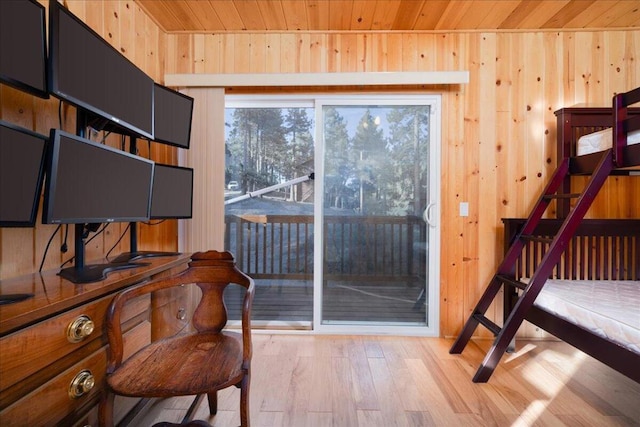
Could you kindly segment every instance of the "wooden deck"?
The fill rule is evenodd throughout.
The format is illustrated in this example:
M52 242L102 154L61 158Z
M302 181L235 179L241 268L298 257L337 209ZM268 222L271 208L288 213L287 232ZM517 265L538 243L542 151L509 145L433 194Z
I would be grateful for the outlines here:
M425 323L426 316L424 299L419 301L420 289L416 284L395 282L327 281L323 293L324 319L337 322ZM313 321L313 290L311 281L291 280L256 280L256 292L251 316L254 321ZM240 303L238 293L229 288L229 293L225 299L232 319L238 317Z

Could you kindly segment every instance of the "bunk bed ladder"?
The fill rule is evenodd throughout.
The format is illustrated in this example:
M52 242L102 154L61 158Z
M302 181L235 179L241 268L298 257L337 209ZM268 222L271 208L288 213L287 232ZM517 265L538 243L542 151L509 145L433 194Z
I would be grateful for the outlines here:
M492 332L496 338L473 379L474 382L486 382L489 378L521 325L528 310L532 305L574 234L579 224L588 210L597 194L614 167L613 150L609 149L603 153L598 165L581 193L572 194L560 193L564 179L569 174L570 158L565 158L559 165L530 214L521 231L514 239L504 258L451 349L449 353L461 353L471 338L477 326L481 324ZM553 238L539 237L534 234L535 230L551 201L577 197L575 205L568 214L558 232ZM528 241L542 241L549 245L527 284L515 279L516 263ZM484 315L503 285L516 287L520 292L520 296L512 309L503 326L499 326Z

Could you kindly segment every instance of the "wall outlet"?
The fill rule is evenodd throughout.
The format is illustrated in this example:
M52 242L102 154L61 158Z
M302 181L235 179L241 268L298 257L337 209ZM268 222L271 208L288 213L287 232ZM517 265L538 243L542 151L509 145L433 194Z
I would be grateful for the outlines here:
M468 217L469 215L469 206L468 202L460 202L459 209L459 215L462 217Z

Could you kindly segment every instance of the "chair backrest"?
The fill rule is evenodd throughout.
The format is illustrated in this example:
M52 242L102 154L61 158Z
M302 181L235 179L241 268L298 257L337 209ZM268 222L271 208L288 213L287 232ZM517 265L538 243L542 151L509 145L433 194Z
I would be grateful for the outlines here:
M250 318L255 284L252 279L243 273L236 267L233 255L228 252L213 251L193 253L187 269L175 275L134 286L118 294L113 300L107 313L106 326L111 352L111 356L108 361L107 372L111 373L122 363L123 353L122 330L120 318L123 307L127 301L142 295L177 286L189 284L195 284L202 290L202 297L193 315L192 324L198 333L219 333L227 323L227 312L223 298L224 289L232 283L242 286L246 289L243 301L242 312L243 356L247 361L251 356L251 340L247 339L250 335Z

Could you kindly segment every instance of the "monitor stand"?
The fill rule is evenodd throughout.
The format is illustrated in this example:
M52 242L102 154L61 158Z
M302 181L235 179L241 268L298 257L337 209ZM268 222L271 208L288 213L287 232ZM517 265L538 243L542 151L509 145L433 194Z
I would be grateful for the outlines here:
M125 263L145 258L169 256L176 256L182 254L179 252L145 251L137 251L137 222L130 222L130 252L123 253L117 256L112 262L117 263Z
M108 273L114 271L141 267L146 264L137 263L137 264L123 262L125 263L116 263L100 264L84 265L81 269L76 266L63 269L57 274L74 283L90 283L105 280Z
M84 242L85 224L76 224L74 240L75 244L75 255L74 266L63 269L58 273L58 275L74 283L88 283L100 281L106 279L106 275L111 272L126 269L136 268L147 265L143 263L115 262L104 264L99 264L85 265L85 247Z
M180 252L166 252L144 251L137 251L133 252L126 252L119 255L111 262L116 263L125 263L139 260L145 258L182 255ZM134 265L140 265L138 262Z

